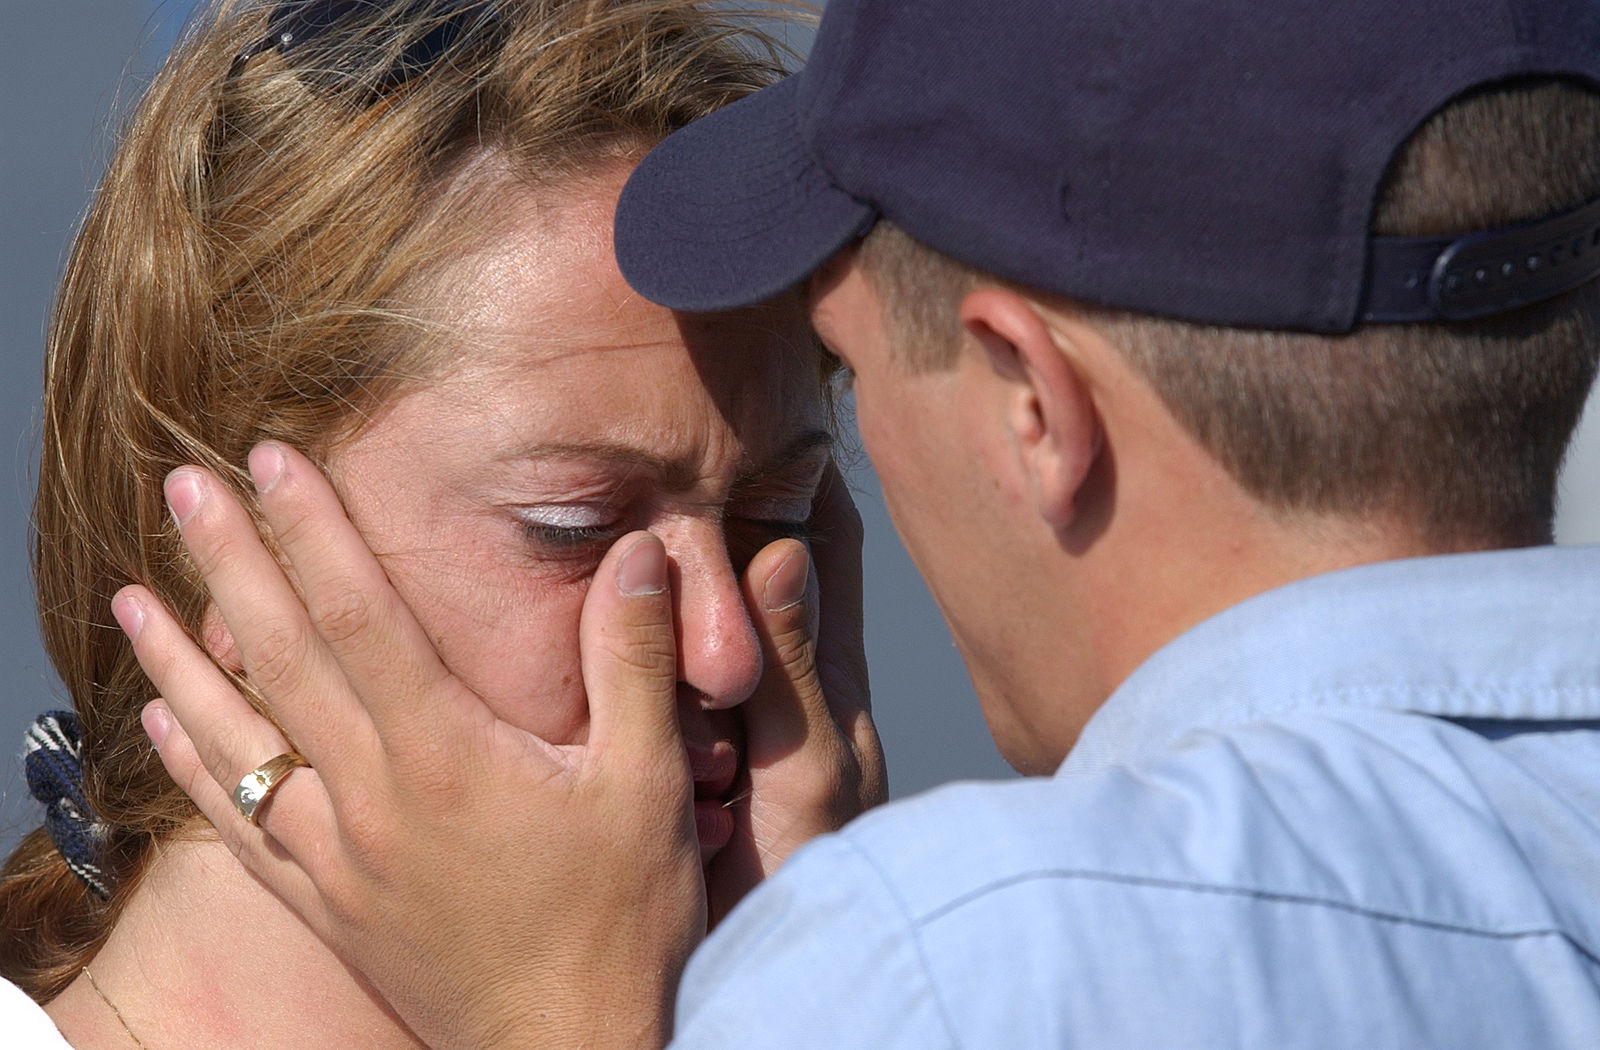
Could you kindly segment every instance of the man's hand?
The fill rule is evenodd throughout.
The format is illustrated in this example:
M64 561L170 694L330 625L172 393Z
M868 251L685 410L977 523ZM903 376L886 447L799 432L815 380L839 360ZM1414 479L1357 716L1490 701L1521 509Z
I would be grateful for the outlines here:
M301 591L296 592L245 512L215 479L194 468L174 472L166 488L183 536L235 641L246 672L311 768L293 771L250 826L232 805L231 789L247 771L291 745L248 703L148 591L132 586L118 595L113 608L168 708L153 703L145 718L165 764L244 864L299 913L334 950L366 975L421 1038L437 1048L659 1046L670 1031L672 998L683 963L705 929L705 897L692 814L692 782L677 724L675 647L665 551L655 536L637 532L618 542L593 577L581 620L582 667L590 705L590 730L584 745L555 747L500 720L446 668L343 512L331 487L305 458L274 444L251 454L263 512Z

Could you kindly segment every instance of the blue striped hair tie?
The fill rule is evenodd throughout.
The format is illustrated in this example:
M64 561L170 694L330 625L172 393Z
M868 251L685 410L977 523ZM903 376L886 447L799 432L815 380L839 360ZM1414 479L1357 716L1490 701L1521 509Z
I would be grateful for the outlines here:
M81 727L75 713L68 711L50 711L38 717L25 732L25 774L31 796L45 806L45 828L69 868L102 900L110 895L99 861L101 847L106 837L106 825L96 820L84 794Z

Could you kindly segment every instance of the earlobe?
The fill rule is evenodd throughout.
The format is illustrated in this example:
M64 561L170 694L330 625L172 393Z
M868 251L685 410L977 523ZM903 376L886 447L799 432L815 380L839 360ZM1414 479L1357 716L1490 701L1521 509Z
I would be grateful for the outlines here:
M1006 422L1018 457L1017 461L1039 517L1056 530L1072 524L1079 492L1101 447L1100 425L1089 387L1069 350L1060 343L1064 335L1042 315L1037 305L1025 296L1004 288L986 287L967 294L960 307L961 322L983 350L990 368L1009 385Z
M243 673L242 659L231 632L214 603L208 601L200 625L201 641L207 651L223 669L236 673Z

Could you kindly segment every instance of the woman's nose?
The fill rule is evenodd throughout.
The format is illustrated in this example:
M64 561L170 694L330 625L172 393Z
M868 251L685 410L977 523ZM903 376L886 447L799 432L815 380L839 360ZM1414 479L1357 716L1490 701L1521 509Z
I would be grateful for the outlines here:
M704 707L718 709L735 706L751 696L762 674L761 647L739 584L719 532L711 542L699 542L673 552L673 580L680 683L689 688Z

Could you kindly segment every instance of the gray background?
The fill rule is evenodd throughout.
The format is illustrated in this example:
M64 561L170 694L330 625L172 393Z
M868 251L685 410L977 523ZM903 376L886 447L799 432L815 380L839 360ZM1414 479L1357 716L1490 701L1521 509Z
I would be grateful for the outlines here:
M20 733L35 713L66 701L39 645L27 563L27 519L37 452L42 342L49 304L74 229L103 163L117 122L112 114L137 94L176 33L189 0L0 0L6 23L0 33L0 669L0 849L39 820L21 781ZM950 779L1009 776L984 728L970 685L938 612L892 531L870 468L863 462L852 473L867 528L867 642L873 673L876 713L888 754L893 792L900 797ZM1565 474L1558 537L1564 542L1600 541L1600 412L1590 412Z

